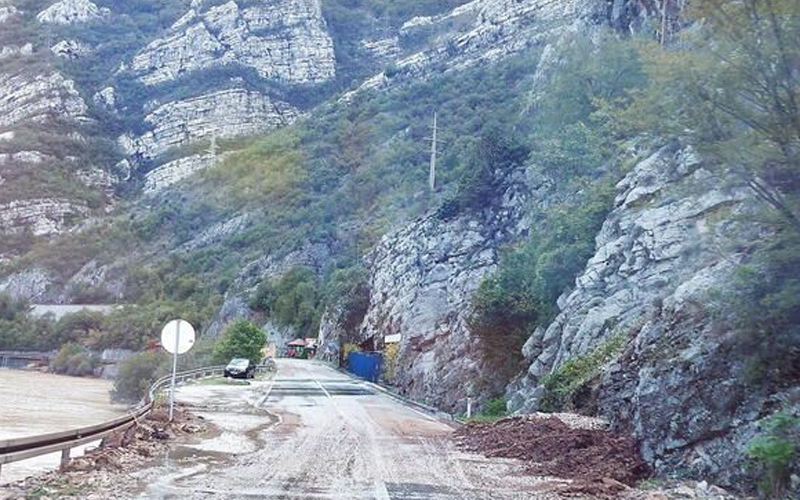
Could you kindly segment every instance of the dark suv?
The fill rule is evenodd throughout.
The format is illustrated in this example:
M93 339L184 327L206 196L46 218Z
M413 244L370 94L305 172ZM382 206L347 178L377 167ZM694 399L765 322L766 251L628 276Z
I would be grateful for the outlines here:
M224 374L225 377L245 379L254 378L256 369L256 366L249 359L243 358L235 358L225 367Z

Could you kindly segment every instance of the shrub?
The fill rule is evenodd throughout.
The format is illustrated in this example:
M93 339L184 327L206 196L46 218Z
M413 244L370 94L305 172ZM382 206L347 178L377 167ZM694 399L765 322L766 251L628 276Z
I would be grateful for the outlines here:
M496 371L497 375L509 379L517 373L522 360L521 347L537 326L544 326L554 318L557 311L556 302L559 296L570 288L594 251L594 239L612 205L614 192L612 176L596 181L592 190L573 202L551 206L543 216L536 234L522 246L507 251L502 257L496 271L482 282L472 299L472 309L468 322L471 331L479 337L484 358Z
M399 354L399 349L400 345L396 343L386 345L383 352L383 379L389 383L393 383L395 377Z
M563 410L569 405L575 393L588 382L599 374L601 368L612 360L621 352L625 345L627 340L626 336L622 334L617 334L612 336L593 351L586 355L573 357L541 380L545 393L540 403L540 410L547 412L551 412Z
M259 363L262 358L262 349L265 347L267 340L265 332L257 325L249 321L243 320L239 320L230 325L226 331L225 336L213 347L213 357L216 362L223 363L227 363L234 358L245 358L249 359L254 363Z
M753 439L746 448L746 454L753 464L758 474L762 476L758 484L759 491L765 496L773 498L782 498L786 491L790 476L792 464L795 458L797 450L796 444L791 440L790 431L800 423L800 419L795 418L786 413L777 413L770 418L765 425L767 432Z
M295 267L287 272L276 281L266 280L260 284L250 302L251 308L266 314L268 318L280 326L293 328L296 332L305 337L315 335L319 328L319 323L322 311L322 299L317 278L313 270L305 267Z
M490 417L500 417L506 415L507 411L507 402L505 398L501 396L490 400L485 403L483 410L481 413L482 415Z
M131 402L140 400L147 392L150 386L155 380L169 372L169 356L163 351L147 351L135 355L123 362L120 367L115 381L112 396L113 400Z
M340 311L339 323L349 338L355 335L368 309L370 296L367 270L362 267L350 267L334 271L326 282L324 295L326 306L335 307Z
M54 358L50 361L50 370L55 373L73 376L85 376L92 375L99 363L96 357L84 347L75 343L67 343L62 347Z

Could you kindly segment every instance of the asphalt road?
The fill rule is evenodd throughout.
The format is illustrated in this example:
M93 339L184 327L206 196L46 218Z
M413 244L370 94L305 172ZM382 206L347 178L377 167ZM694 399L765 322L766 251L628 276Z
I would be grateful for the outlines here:
M195 442L187 443L171 453L165 464L139 473L140 483L145 485L138 493L139 498L216 498L432 500L554 498L552 482L524 475L520 462L503 459L489 459L457 450L449 437L453 429L447 424L406 406L358 381L317 362L298 360L278 360L276 374L272 380L256 381L249 385L194 385L180 388L178 398L216 426L218 431Z

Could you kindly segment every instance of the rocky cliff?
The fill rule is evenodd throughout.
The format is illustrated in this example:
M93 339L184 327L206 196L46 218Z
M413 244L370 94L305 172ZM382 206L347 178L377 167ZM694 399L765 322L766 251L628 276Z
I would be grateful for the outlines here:
M482 358L478 339L470 331L467 324L471 297L483 279L495 269L501 249L527 236L530 228L528 204L548 191L549 182L527 169L521 168L509 173L496 173L501 179L496 197L498 203L489 208L448 219L434 213L384 236L375 248L364 259L369 272L369 303L356 338L346 338L339 322L341 315L332 310L323 317L321 329L327 344L358 343L368 341L378 346L399 342L396 374L393 382L405 395L450 410L464 411L467 396L482 400L489 396L502 393L504 382L491 374L494 368Z
M772 401L783 399L749 389L742 378L746 368L729 353L733 332L717 324L708 308L714 292L724 289L738 265L753 250L740 243L763 239L758 227L744 223L742 217L755 208L749 190L730 184L711 172L691 148L671 144L639 162L618 186L615 206L598 234L596 252L576 282L575 289L559 298L560 315L546 328L539 328L524 347L524 354L531 364L524 375L509 388L509 409L520 412L537 411L548 397L547 378L567 362L612 346L613 361L593 374L596 379L566 403L575 409L600 414L620 430L633 433L640 442L643 455L659 472L712 478L726 484L737 484L742 473L742 451L755 434Z
M251 135L290 124L298 117L298 111L288 104L280 101L274 102L268 97L257 92L251 92L244 89L231 89L169 103L159 107L145 117L145 121L153 130L133 139L125 137L120 141L126 153L144 158L155 158L162 155L171 149L203 139L214 137L224 138Z
M261 77L295 84L318 83L334 79L336 70L333 42L327 31L319 0L282 0L277 2L261 2L242 7L233 1L206 9L193 8L175 23L166 37L153 41L133 58L131 68L146 85L154 85L174 80L190 72L231 64L255 69Z

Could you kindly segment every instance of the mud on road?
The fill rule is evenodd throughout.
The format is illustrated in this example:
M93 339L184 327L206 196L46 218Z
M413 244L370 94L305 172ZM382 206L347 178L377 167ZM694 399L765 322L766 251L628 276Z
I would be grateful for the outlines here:
M526 475L521 461L487 458L457 450L451 438L453 427L401 404L383 394L375 393L369 386L318 363L298 360L280 360L274 379L254 382L249 386L233 385L186 386L180 389L178 399L217 428L216 432L180 447L165 464L136 474L143 486L132 498L264 498L287 499L500 499L557 498L549 480Z
M450 425L406 406L360 382L319 363L299 360L279 360L273 378L247 384L199 384L180 387L176 398L202 422L206 432L185 435L172 446L163 448L143 469L118 472L106 469L82 476L65 476L70 481L65 488L85 499L270 499L489 500L577 498L598 498L592 492L572 490L569 480L530 474L530 462L516 458L491 457L458 448ZM615 494L625 499L647 499L650 493L628 488Z

